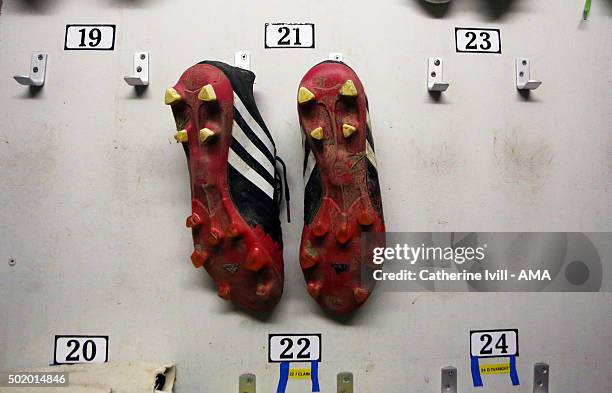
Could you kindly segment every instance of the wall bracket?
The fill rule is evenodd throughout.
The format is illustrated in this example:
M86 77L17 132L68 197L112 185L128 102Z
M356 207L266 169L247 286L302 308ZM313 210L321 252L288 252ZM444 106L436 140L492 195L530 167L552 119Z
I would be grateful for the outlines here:
M337 374L337 393L353 393L353 374L349 372L342 372Z
M14 78L19 84L29 86L43 86L45 82L46 74L46 70L48 55L47 53L39 52L34 52L31 56L30 70L28 75L14 75Z
M255 374L247 374L249 373L240 375L239 380L239 393L256 393L256 378Z
M534 90L538 88L542 83L542 82L531 78L530 71L530 60L526 58L516 58L516 83L517 89L522 90Z
M251 56L249 52L243 51L238 51L240 52L235 52L234 63L235 66L246 70L251 70Z
M457 368L450 366L441 369L441 393L457 393Z
M133 86L149 86L149 52L138 52L134 54L133 69L133 73L129 76L125 76L124 79L128 85Z
M533 389L533 393L548 393L549 389L549 365L546 363L536 363L534 366L534 376Z
M441 59L434 57L430 57L428 61L428 90L432 92L443 92L447 90L449 86L449 83L443 81L443 63Z

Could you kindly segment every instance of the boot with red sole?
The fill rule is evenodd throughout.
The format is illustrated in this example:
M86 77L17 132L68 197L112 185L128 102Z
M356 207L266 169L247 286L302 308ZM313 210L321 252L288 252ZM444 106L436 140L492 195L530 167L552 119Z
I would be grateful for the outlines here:
M298 109L305 150L304 171L305 187L304 226L302 235L299 260L306 280L309 294L326 310L334 314L347 314L359 307L368 299L375 285L371 272L376 268L369 257L362 255L362 241L365 233L384 233L385 229L374 147L371 130L367 97L361 82L355 72L343 62L327 61L313 67L302 79L298 92Z
M196 268L203 266L217 284L219 297L233 302L245 310L256 313L270 311L278 302L282 294L284 277L281 227L279 217L279 206L282 193L281 178L276 166L278 159L274 142L257 108L253 94L255 75L251 72L219 62L206 61L193 66L185 71L175 86L166 90L165 103L171 106L177 128L175 138L184 148L187 158L191 184L192 212L185 224L192 230L194 246L191 261ZM285 185L285 196L288 202L288 191Z

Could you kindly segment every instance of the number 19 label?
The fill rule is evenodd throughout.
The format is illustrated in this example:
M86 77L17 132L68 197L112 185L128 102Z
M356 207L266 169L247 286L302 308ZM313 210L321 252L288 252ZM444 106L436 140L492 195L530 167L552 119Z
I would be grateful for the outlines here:
M66 28L65 41L64 50L114 50L116 25L67 25Z
M501 54L501 34L499 29L460 28L455 28L456 50L457 52L480 53L486 53Z
M491 330L487 331L483 330L473 331L470 332L470 340L471 356L482 358L485 357L499 357L518 356L518 329L509 329L507 330Z
M301 335L295 334L269 334L269 362L308 362L321 360L321 334L305 334Z

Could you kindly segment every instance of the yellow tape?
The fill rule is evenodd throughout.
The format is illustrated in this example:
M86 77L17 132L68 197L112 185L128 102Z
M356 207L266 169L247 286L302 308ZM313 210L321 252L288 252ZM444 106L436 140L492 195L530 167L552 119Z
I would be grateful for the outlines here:
M510 363L501 363L499 364L484 364L480 365L480 373L485 375L490 374L509 374L510 370Z
M289 372L289 379L310 379L311 377L311 369L309 368L291 368Z

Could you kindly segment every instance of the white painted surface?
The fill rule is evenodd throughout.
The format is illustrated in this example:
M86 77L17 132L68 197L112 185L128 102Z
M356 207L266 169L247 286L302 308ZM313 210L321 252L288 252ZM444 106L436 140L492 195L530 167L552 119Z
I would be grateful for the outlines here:
M0 226L0 370L44 365L52 360L54 334L110 334L110 360L176 361L178 365L177 392L235 392L240 372L256 372L260 392L274 392L278 374L277 365L266 365L268 332L323 332L321 383L325 393L334 390L336 372L353 371L358 392L438 392L440 368L451 364L459 368L459 391L469 391L469 328L520 328L521 352L518 364L522 388L512 389L505 377L489 376L482 391L530 391L533 362L544 361L551 365L551 392L612 392L612 297L608 294L387 294L378 290L362 311L345 324L326 318L308 296L296 258L302 223L301 146L295 99L299 80L309 67L336 51L360 74L369 95L389 231L610 231L612 171L612 3L596 0L588 22L581 21L583 1L533 0L498 1L456 0L440 19L417 0L342 1L237 1L4 0L0 22ZM172 141L174 126L170 110L162 105L162 93L187 67L204 58L231 61L235 50L251 51L258 103L289 169L294 221L284 225L286 288L282 301L269 321L259 321L236 311L218 299L206 273L194 270L188 258L193 245L183 222L190 210L188 179L183 150ZM117 23L116 51L111 52L63 52L64 27L70 23ZM316 50L263 50L264 22L316 22ZM455 54L454 26L501 27L503 55ZM46 87L34 98L10 76L25 69L33 50L50 53ZM139 98L123 81L137 49L151 52L151 87ZM444 57L446 78L454 83L438 104L428 96L425 77L428 56ZM536 78L545 82L526 102L515 89L514 57L530 57ZM307 382L290 382L289 392L308 392ZM491 4L508 4L507 11L492 17Z

